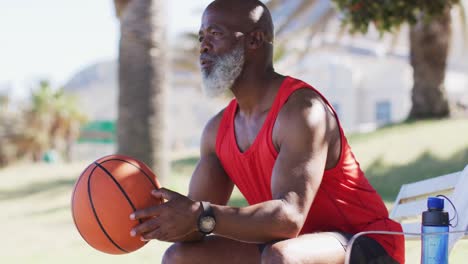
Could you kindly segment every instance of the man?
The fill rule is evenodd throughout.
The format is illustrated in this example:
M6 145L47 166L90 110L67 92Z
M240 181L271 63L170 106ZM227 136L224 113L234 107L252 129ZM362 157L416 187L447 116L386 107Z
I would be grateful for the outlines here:
M256 0L215 0L204 11L200 33L200 60L206 92L212 95L223 93L229 88L236 97L227 107L208 122L202 136L200 160L192 176L188 197L165 189L155 190L153 196L167 200L163 205L137 211L131 215L131 219L141 219L145 221L133 229L130 233L145 240L155 239L176 242L165 253L162 263L344 263L347 242L355 232L374 230L401 231L401 226L388 218L388 213L381 199L365 178L349 147L335 112L323 96L309 85L291 77L285 77L275 72L272 63L273 45L273 26L270 14L265 5ZM403 237L399 236L369 235L358 240L352 254L352 263L404 263ZM251 205L243 208L226 207L235 183Z

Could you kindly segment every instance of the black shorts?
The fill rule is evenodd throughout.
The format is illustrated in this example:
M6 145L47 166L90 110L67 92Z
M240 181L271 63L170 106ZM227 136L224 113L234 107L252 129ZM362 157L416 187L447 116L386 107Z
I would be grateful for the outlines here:
M378 242L371 238L364 236L360 236L354 241L352 250L351 255L350 264L400 264L392 258ZM325 232L322 234L328 234L336 238L340 242L343 247L344 251L346 251L348 243L351 239L353 235L348 233L338 232ZM259 249L262 254L265 244L264 244L259 244Z

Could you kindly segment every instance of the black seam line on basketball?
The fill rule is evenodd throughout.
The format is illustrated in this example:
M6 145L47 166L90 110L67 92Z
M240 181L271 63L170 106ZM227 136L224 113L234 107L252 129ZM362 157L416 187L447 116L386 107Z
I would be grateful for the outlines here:
M76 186L77 188L79 184L82 179L82 177L92 164L90 164L80 175L77 182L72 194L71 209L72 213L72 217L75 225L79 233L84 240L90 245L92 244L86 239L86 238L81 231L78 225L77 226L76 218L74 212L74 202L73 202L75 198ZM91 172L90 174L90 176L96 167L97 169L97 166L95 166Z
M132 207L133 211L136 211L136 208L132 202L130 198L127 194L123 188L120 184L114 177L105 167L100 164L96 162L94 163L100 168L110 177L120 190L121 192L124 196L131 207ZM142 221L143 220L139 219L139 223L142 223Z
M90 187L91 189L91 178L95 169L100 166L99 164L95 162L96 166L97 165L93 170L88 179L88 194L91 206L96 220L102 231L106 236L112 244L120 250L124 252L129 253L129 252L124 249L117 244L110 236L106 231L103 226L98 216L93 202Z
M155 189L159 189L156 185L155 183L147 173L139 167L132 163L126 160L113 158L113 159L106 160L100 163L101 164L102 164L106 162L115 160L124 162L129 164L140 170L146 177L151 183L154 187Z

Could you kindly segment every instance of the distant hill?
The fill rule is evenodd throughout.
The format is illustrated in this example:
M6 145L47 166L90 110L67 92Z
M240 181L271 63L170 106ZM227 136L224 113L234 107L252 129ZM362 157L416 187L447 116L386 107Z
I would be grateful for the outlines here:
M117 70L117 64L113 61L106 61L94 64L87 67L75 74L64 86L66 91L75 94L79 97L82 107L81 109L93 120L114 120L117 115L117 97L118 93Z
M184 74L176 72L172 77L172 82L170 85L169 102L170 114L170 126L171 144L173 148L193 148L198 147L202 130L209 119L227 104L226 98L216 99L208 98L202 95L199 82L196 74ZM117 117L118 87L117 62L113 61L103 61L89 66L76 73L64 86L65 91L72 93L78 96L84 112L88 115L91 121L102 120L115 121Z
M114 85L115 86L117 82L116 76L117 70L117 64L113 61L106 61L91 65L85 68L72 77L64 86L69 90L78 90L83 87L96 84L97 83Z

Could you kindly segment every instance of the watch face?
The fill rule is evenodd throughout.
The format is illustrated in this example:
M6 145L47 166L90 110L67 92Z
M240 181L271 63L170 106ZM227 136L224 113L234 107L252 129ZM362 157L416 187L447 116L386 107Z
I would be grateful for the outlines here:
M209 233L210 232L212 232L215 226L215 222L216 223L214 218L210 216L206 216L201 219L200 226L201 231Z

